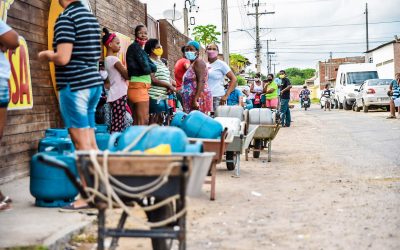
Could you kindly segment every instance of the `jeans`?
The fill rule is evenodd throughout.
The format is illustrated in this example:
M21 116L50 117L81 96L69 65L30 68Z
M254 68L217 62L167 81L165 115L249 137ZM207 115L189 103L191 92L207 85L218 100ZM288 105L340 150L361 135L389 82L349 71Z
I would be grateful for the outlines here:
M280 111L282 116L281 120L282 124L282 126L290 127L291 120L291 116L289 106L289 99L281 99L281 107Z
M71 91L69 85L59 91L59 102L61 114L63 118L64 124L66 128L95 128L95 114L96 108L100 98L102 90L102 86L97 86L85 89L75 91Z

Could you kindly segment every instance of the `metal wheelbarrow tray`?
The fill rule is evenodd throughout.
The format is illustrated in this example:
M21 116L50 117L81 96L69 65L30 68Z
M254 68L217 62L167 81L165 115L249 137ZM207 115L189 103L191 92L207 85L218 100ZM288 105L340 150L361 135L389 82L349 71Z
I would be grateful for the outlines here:
M215 154L212 161L210 165L211 180L206 181L205 183L207 184L211 184L210 200L215 200L216 194L216 165L220 163L221 163L222 160L228 143L232 143L233 137L228 135L228 130L225 128L223 132L221 133L221 137L218 139L209 139L193 138L189 138L190 143L191 142L196 142L201 141L203 144L204 152L210 152L215 153Z
M276 124L272 125L259 125L254 129L255 133L253 137L254 141L254 145L250 146L246 151L245 153L246 161L248 160L248 154L250 150L251 146L253 149L253 156L254 158L258 158L260 154L261 151L265 148L267 149L268 155L268 162L272 161L271 160L272 146L272 141L276 136L280 129L280 124Z
M144 197L148 197L158 202L173 196L178 197L175 201L176 207L175 214L181 214L183 215L167 224L159 227L150 227L150 229L123 229L128 215L124 210L119 220L117 228L106 228L105 224L106 210L109 204L97 196L88 205L98 208L98 249L104 249L104 241L106 237L112 237L112 240L110 249L116 249L119 237L134 237L158 239L177 239L179 242L179 249L186 249L186 205L185 198L187 194L191 195L195 195L199 193L210 163L215 155L211 153L195 154L151 155L141 155L129 153L108 153L107 160L108 164L107 173L120 182L130 187L135 187L148 184L156 180L165 173L166 169L170 169L169 175L167 181L156 190L147 192ZM63 163L51 157L42 156L40 160L50 165L63 169L74 184L78 189L82 197L86 199L90 196L89 189L96 186L95 170L94 165L90 158L90 152L84 151L76 151L76 161L80 176L80 180L75 177ZM137 205L144 202L141 197L133 197L117 191L116 192L124 205L131 206L135 201ZM97 190L105 196L107 187L97 182ZM96 161L102 164L104 157L104 152L97 152Z

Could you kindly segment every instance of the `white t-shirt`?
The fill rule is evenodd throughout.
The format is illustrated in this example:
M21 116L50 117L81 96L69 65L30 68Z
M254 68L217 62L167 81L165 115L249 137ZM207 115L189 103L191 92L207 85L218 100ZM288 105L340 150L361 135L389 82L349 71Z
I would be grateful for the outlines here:
M218 97L223 96L225 95L224 82L224 78L227 73L231 71L230 67L223 61L218 59L216 61L210 64L210 63L207 64L208 72L208 85L211 91L213 97Z
M0 78L6 79L8 80L10 76L11 71L9 62L2 51L0 51ZM10 27L1 20L0 21L0 36L3 35L11 30L11 27Z
M107 102L112 102L120 98L125 95L127 95L127 91L128 89L126 80L123 77L120 73L114 66L116 63L120 61L118 57L114 56L107 56L104 61L105 67L107 71L110 84L110 89L109 94L107 100Z

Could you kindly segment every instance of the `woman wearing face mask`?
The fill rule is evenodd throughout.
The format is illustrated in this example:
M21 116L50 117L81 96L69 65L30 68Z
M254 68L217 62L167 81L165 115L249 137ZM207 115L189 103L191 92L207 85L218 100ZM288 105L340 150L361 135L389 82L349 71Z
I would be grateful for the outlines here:
M148 39L146 26L138 25L135 29L135 42L128 47L126 58L128 69L129 82L128 93L128 99L132 107L131 109L133 113L135 125L147 125L149 117L149 95L148 90L151 85L151 73L155 73L157 69L156 65L151 61L147 53L143 49Z
M174 92L175 88L173 85L174 82L172 81L170 76L170 72L168 68L161 59L163 53L163 49L158 40L156 39L149 39L146 44L144 49L146 53L150 56L151 61L155 64L157 68L156 72L151 74L151 88L149 89L150 103L150 113L154 114L168 111L167 99L168 97L168 92Z
M261 108L262 106L261 100L261 96L263 92L264 87L262 82L260 80L260 75L261 74L257 73L254 79L254 81L251 85L250 90L251 94L252 94L250 99L252 99L254 109L255 108Z
M209 64L208 65L208 84L212 94L213 98L213 106L214 112L220 104L222 105L226 104L227 100L229 96L235 89L237 80L236 77L228 65L222 60L218 59L219 49L216 44L209 44L206 48L207 56ZM229 80L229 87L225 92L224 85L224 77L227 76Z
M199 58L200 44L196 41L190 41L185 48L185 56L191 63L183 78L183 88L182 92L183 106L184 111L187 113L191 112L193 110L198 110L204 113L211 112L213 107L212 100L212 95L207 82L208 78L208 74L207 67L204 61Z
M127 98L127 81L125 81L129 79L127 70L122 64L117 56L115 56L120 50L120 41L115 33L111 33L105 28L103 29L104 35L102 39L103 44L107 49L107 54L104 60L105 67L107 71L110 84L110 89L108 94L107 101L110 105L111 109L111 127L110 132L122 132L125 128L125 122Z
M266 101L265 106L268 108L273 109L277 109L278 103L278 87L277 83L272 79L274 78L273 74L268 74L265 87L264 88L265 97Z

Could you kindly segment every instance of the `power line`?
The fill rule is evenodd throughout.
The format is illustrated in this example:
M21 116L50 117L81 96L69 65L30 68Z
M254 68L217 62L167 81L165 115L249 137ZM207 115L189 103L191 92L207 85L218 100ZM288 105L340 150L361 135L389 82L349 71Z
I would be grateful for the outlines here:
M282 29L298 29L317 28L335 27L354 26L358 26L365 25L365 23L355 23L351 24L343 24L325 25L321 25L303 26L290 26L282 27L264 28L259 28L264 30L267 29L273 30ZM393 21L375 22L370 22L369 25L385 24L396 23L400 23L400 20L397 20ZM237 31L231 31L234 32L239 32L239 30L235 30Z

